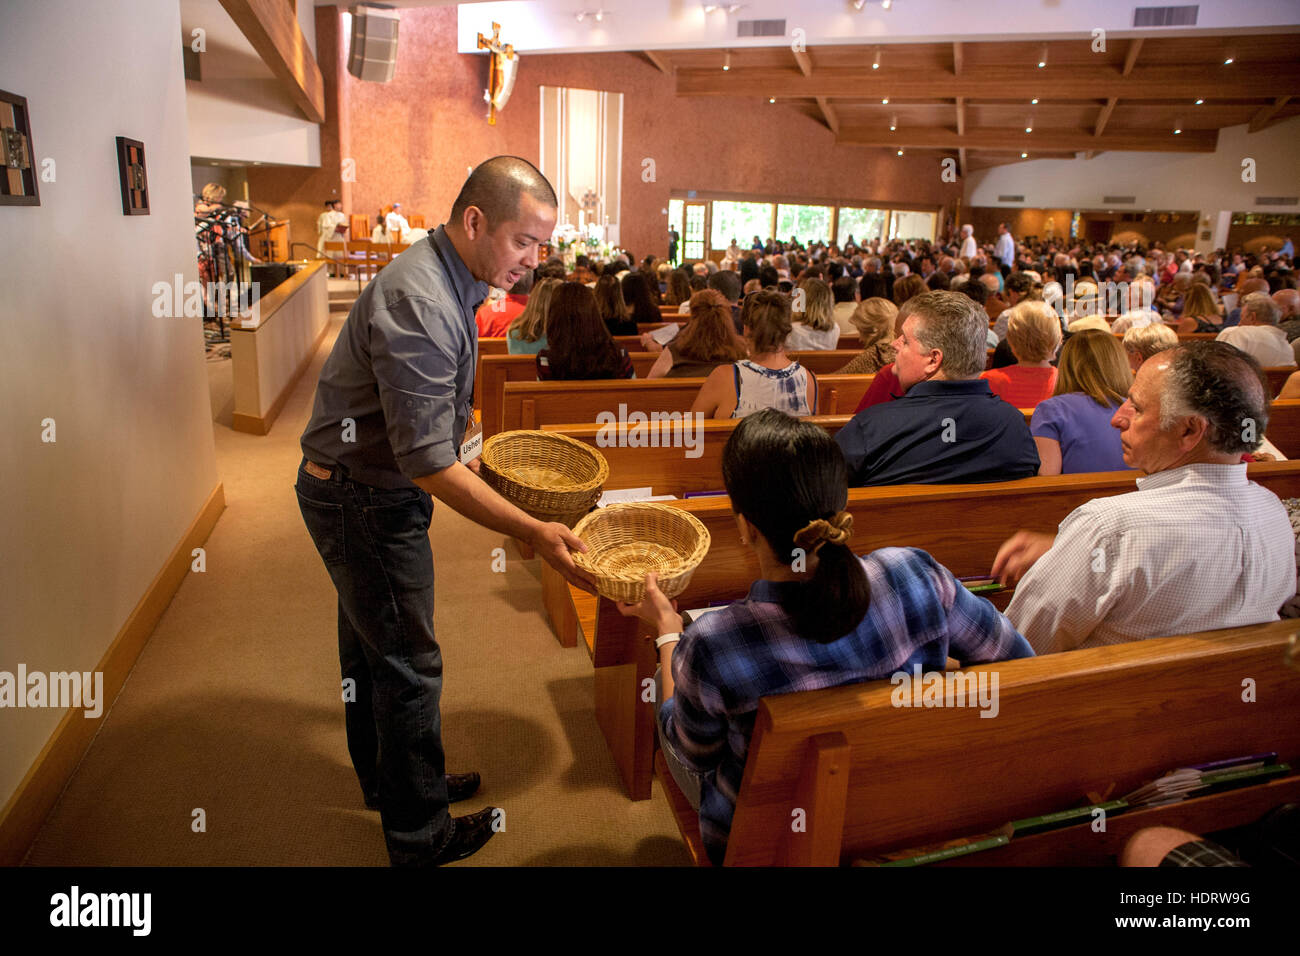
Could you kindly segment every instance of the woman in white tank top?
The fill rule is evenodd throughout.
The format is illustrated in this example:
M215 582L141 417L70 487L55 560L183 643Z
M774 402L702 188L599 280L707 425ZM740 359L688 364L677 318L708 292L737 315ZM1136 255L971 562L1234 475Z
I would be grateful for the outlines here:
M777 292L761 291L747 297L742 308L745 339L749 347L750 358L718 367L707 378L691 409L710 418L740 418L764 408L774 408L796 417L812 416L817 403L817 385L815 376L785 354L785 341L791 330L790 297Z

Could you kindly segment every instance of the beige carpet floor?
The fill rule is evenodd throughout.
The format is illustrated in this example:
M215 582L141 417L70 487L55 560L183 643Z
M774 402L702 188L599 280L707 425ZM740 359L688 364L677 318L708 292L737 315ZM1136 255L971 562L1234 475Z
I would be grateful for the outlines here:
M206 545L207 572L190 574L170 604L93 743L31 849L26 862L35 865L388 865L378 814L366 811L346 750L335 632L335 593L300 518L292 487L318 372L343 320L335 317L325 341L267 437L231 431L230 362L209 362L219 472L228 504ZM505 541L437 503L431 528L437 580L435 627L444 655L443 727L450 770L479 769L485 782L477 797L452 809L459 814L494 804L505 809L505 829L463 865L687 865L689 861L658 783L651 801L627 800L594 717L591 663L584 647L564 649L555 642L542 612L537 560L523 562ZM490 571L492 550L507 547L507 572Z

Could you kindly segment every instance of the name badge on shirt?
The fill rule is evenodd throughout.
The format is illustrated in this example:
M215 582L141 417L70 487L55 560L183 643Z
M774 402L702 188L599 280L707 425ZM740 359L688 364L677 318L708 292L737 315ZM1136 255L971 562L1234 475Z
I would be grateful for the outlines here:
M483 432L481 423L473 423L466 433L465 438L460 448L459 459L462 464L467 464L480 456L483 445Z

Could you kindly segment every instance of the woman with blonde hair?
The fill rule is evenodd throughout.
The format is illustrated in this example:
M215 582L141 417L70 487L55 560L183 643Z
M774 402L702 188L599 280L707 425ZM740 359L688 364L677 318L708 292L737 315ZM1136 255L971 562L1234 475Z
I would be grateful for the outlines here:
M1061 345L1062 331L1059 319L1053 308L1041 300L1027 300L1010 308L1007 337L1008 345L1017 360L1016 364L984 372L980 377L988 381L992 392L1017 408L1030 409L1052 394L1056 384L1057 369L1050 364Z
M1045 399L1035 408L1030 427L1040 459L1039 475L1050 475L1125 470L1119 431L1109 423L1126 399L1132 382L1132 374L1125 359L1123 346L1113 334L1097 330L1088 330L1071 336L1062 348L1057 379L1051 397ZM1131 332L1146 332L1144 328Z
M836 374L873 374L894 361L896 353L892 343L895 338L895 322L899 311L896 305L887 299L873 297L860 302L850 320L858 332L862 347L861 353L840 369Z
M824 280L817 278L808 278L799 282L794 299L796 305L802 305L802 311L796 311L791 333L786 344L787 350L833 350L837 348L841 330L834 319L834 306L832 290Z
M747 353L744 341L736 335L729 304L724 296L716 290L703 290L692 295L690 320L678 335L663 348L647 376L653 378L707 377L718 366L744 359Z
M1157 353L1174 347L1178 344L1177 333L1169 326L1159 323L1154 323L1146 326L1128 329L1123 335L1123 347L1126 352L1131 371L1135 374L1145 360Z
M1180 319L1175 327L1177 333L1211 332L1218 332L1222 330L1222 317L1207 285L1192 282L1185 295Z
M707 378L691 408L692 413L702 413L709 418L742 418L763 408L774 408L798 417L811 415L817 404L817 385L815 376L786 354L786 344L791 328L791 308L789 295L764 289L746 298L742 310L742 321L749 358L716 368Z
M513 321L506 332L508 354L536 354L547 347L546 320L553 293L562 280L554 278L544 278L534 285L524 309Z

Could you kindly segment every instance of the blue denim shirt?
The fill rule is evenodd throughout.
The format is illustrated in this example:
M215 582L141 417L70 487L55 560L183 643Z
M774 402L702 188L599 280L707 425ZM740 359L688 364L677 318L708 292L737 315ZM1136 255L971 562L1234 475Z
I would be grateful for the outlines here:
M345 466L352 480L382 488L409 488L415 478L438 472L456 462L460 443L472 414L473 388L478 346L474 312L487 295L488 285L475 280L441 227L403 253L372 280L356 301L321 372L311 419L301 439L303 454L320 464Z

